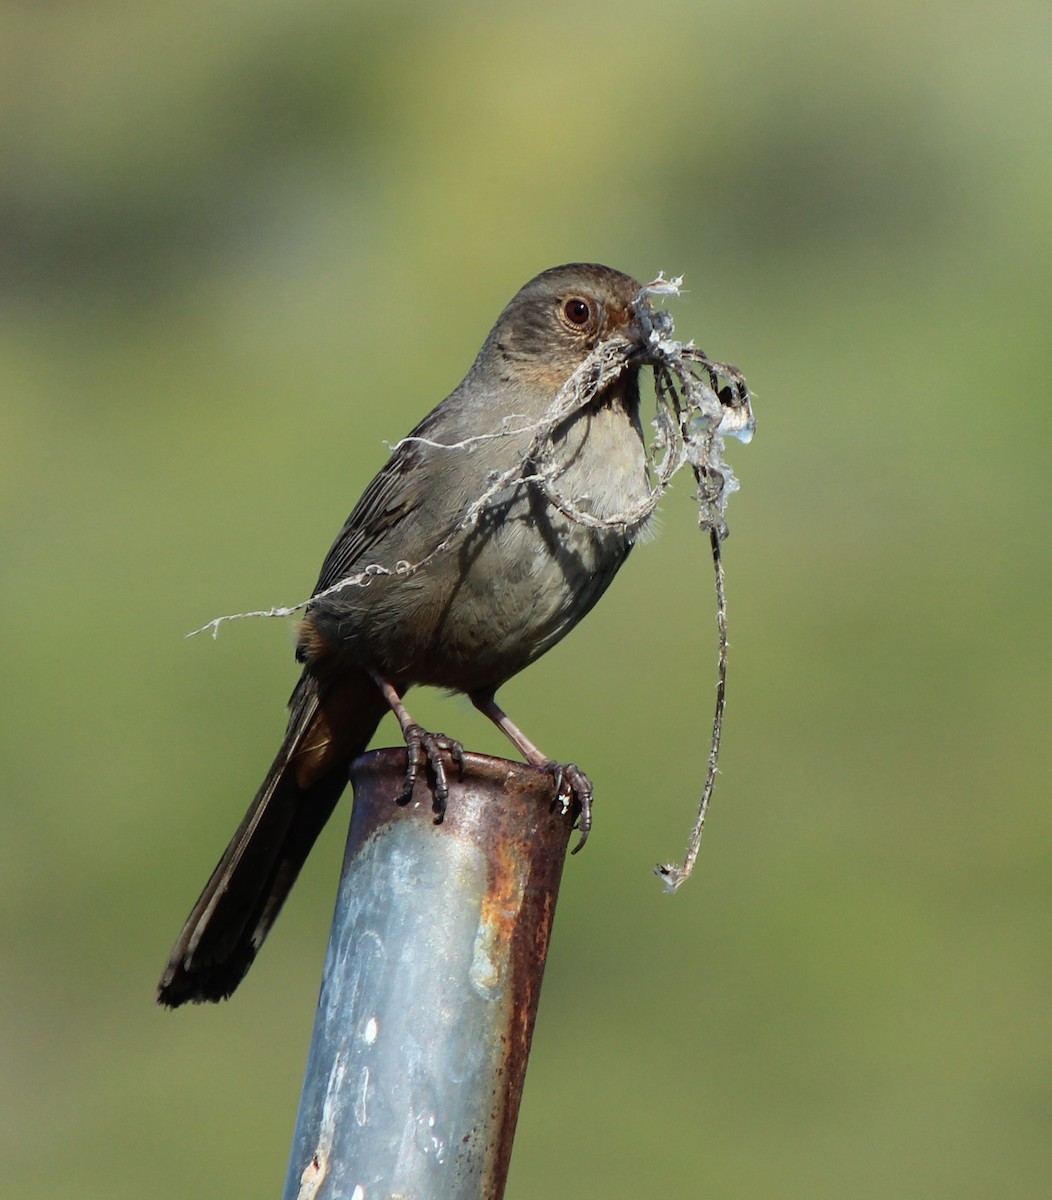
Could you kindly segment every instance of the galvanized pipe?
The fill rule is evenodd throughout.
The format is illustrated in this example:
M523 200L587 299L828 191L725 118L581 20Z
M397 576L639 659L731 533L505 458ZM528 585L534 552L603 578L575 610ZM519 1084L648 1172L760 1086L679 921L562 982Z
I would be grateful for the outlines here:
M572 815L552 802L552 775L526 765L469 753L462 779L450 768L450 794L443 822L435 824L430 790L422 780L408 806L396 804L405 766L404 750L380 750L358 759L353 768L354 806L284 1195L286 1200L499 1200L503 1196L536 1010Z

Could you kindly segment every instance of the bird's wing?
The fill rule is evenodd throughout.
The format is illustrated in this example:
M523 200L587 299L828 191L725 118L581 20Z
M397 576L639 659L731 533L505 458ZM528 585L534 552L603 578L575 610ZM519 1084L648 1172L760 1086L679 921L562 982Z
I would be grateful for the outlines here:
M406 517L423 504L434 500L429 483L428 461L431 455L428 446L412 438L424 436L440 423L443 405L438 407L413 429L409 436L400 443L387 463L372 480L351 513L324 560L314 592L315 596L368 564L370 551L376 544L387 540L388 536Z

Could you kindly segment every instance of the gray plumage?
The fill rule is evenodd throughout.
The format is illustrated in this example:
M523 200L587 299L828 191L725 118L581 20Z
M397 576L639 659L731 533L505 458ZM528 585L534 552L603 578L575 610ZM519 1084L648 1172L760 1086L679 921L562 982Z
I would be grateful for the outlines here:
M346 782L349 764L365 749L387 707L395 707L412 755L421 743L399 699L416 683L464 692L503 729L530 760L564 775L501 713L492 696L498 687L556 643L590 610L625 560L634 536L631 527L588 527L557 510L540 484L521 480L536 466L529 463L490 500L476 522L461 531L419 571L370 575L367 584L330 589L372 565L389 570L429 558L497 478L517 469L560 388L599 344L614 337L644 347L637 319L640 285L629 276L594 264L572 264L545 272L526 285L504 309L463 382L416 427L366 489L327 555L300 631L297 655L305 667L290 704L290 722L279 754L178 939L158 991L164 1005L227 997L244 975ZM639 415L638 364L630 362L617 379L554 431L550 444L555 487L581 511L608 518L635 508L649 493L645 448ZM570 767L572 787L591 793L585 777Z

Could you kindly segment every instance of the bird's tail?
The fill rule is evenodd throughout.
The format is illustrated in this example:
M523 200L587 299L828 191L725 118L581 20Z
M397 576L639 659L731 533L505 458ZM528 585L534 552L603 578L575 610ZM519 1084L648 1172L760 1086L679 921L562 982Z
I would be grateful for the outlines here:
M346 785L350 763L364 750L388 707L376 686L364 672L341 674L338 684L320 692L314 677L304 673L290 701L290 718L283 743L261 787L188 918L174 948L158 987L158 1003L174 1008L186 1002L217 1001L230 996L243 978L271 927L308 854Z

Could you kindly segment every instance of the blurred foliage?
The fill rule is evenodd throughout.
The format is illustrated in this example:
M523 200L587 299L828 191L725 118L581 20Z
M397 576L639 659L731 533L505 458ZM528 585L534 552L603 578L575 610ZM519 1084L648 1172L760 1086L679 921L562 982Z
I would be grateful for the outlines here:
M393 441L460 379L502 303L541 268L591 258L638 275L685 272L689 292L673 306L679 333L743 367L757 396L758 439L731 452L744 488L732 501L726 554L733 650L723 769L697 876L676 898L663 897L649 867L680 852L700 783L715 673L711 580L685 486L665 505L661 538L637 551L607 598L568 642L501 693L516 719L547 749L585 764L598 784L597 827L586 853L568 865L508 1196L1044 1197L1052 1171L1049 911L1049 403L1052 181L1050 7L1036 2L843 6L822 0L580 5L270 2L142 4L7 4L0 20L0 470L4 676L3 765L0 1191L19 1198L274 1195L283 1179L343 835L330 830L247 984L230 1005L169 1015L153 1008L152 987L179 924L269 762L294 674L288 629L265 621L226 628L217 643L180 637L215 614L301 599L342 519ZM464 702L422 693L413 712L485 752L506 749Z

